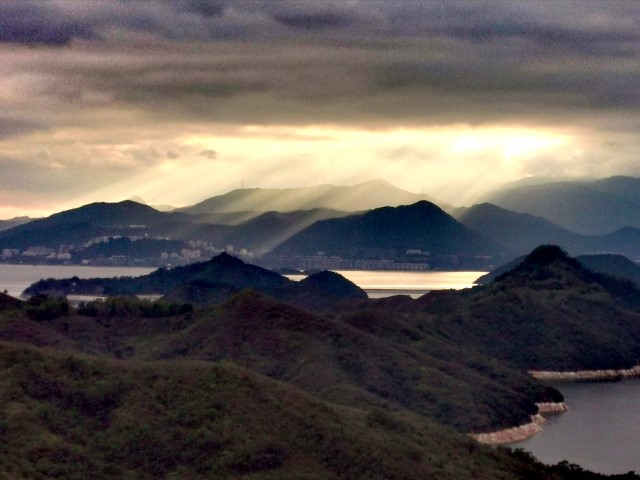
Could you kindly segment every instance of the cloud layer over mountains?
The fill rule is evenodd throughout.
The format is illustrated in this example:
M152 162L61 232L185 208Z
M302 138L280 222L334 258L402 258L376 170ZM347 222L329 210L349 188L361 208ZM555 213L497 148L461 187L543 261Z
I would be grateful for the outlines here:
M288 186L326 181L348 183L364 180L371 168L403 187L438 194L450 188L459 171L493 171L483 181L487 184L528 175L602 176L618 173L637 174L640 79L640 6L635 2L427 2L402 1L250 2L222 1L77 1L6 1L0 3L0 58L4 67L0 77L0 168L0 217L23 204L37 209L47 196L49 203L73 199L111 200L119 190L157 181L145 191L127 192L155 197L166 188L166 175L189 172L189 178L214 168L226 179L199 186L169 201L192 203L246 181L256 186ZM371 139L384 133L386 141L371 147ZM409 177L434 178L441 171L441 179L418 182Z

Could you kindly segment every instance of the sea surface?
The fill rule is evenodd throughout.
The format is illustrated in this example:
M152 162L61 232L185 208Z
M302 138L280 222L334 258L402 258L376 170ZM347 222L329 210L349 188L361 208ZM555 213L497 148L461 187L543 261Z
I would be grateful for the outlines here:
M418 272L398 271L373 271L351 270L339 270L335 272L348 279L367 292L370 298L381 298L393 295L404 294L416 298L432 290L456 289L469 288L473 286L475 280L487 272L473 271L422 271ZM293 275L288 277L294 279L305 278L302 276Z
M132 267L104 267L72 265L67 266L45 265L20 265L0 264L0 292L7 290L7 293L18 298L27 287L41 279L56 278L54 279L70 278L74 276L81 278L97 278L127 276L139 276L147 274L155 270L154 268Z
M412 272L396 271L362 271L355 270L337 272L353 282L366 291L372 299L399 294L407 294L415 298L431 290L452 289L458 289L471 287L476 279L487 272L461 271L450 272L446 271ZM0 264L0 291L7 290L8 294L16 297L20 296L27 287L41 279L53 278L58 279L76 276L80 278L91 278L146 275L156 268L130 267L102 267L70 265L66 266L44 265L20 265ZM305 277L301 275L286 275L290 278L297 280Z
M542 426L543 432L524 441L511 444L512 448L522 448L532 453L541 461L548 464L554 464L564 460L578 464L587 469L604 474L621 474L630 471L640 472L640 456L638 447L640 443L640 379L630 379L616 382L559 383L552 385L564 394L569 411L547 417L547 421Z

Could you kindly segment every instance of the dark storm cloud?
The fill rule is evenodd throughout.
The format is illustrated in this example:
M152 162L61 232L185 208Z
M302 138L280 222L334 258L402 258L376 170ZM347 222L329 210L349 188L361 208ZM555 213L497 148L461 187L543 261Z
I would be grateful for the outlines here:
M89 19L83 18L77 19L65 18L53 3L25 1L7 1L0 3L0 42L10 42L32 44L43 44L62 45L74 38L92 38L94 23Z
M105 98L112 107L133 107L161 119L235 123L307 124L312 123L425 123L515 121L523 118L543 122L562 114L579 120L591 111L618 110L637 112L640 98L640 34L636 28L640 17L640 2L432 2L410 1L313 2L199 1L174 1L0 2L3 41L59 44L75 40L73 51L33 53L20 67L48 80L31 93L66 108L81 107Z
M6 117L0 116L0 139L16 136L18 136L41 129L46 128L45 124L35 119L27 120L28 119Z
M391 0L342 2L325 0L321 2L299 1L190 0L166 1L143 0L117 1L63 1L6 0L0 3L0 41L61 44L73 39L105 38L109 29L155 34L158 38L202 40L223 38L231 32L244 39L278 37L296 30L340 32L346 36L362 37L431 38L437 36L482 41L494 39L519 39L554 48L602 49L626 42L636 42L639 37L637 26L640 4L626 1L608 2L517 2L465 1L433 2Z
M231 0L179 0L174 2L174 7L180 10L194 13L208 17L221 16L229 4Z
M338 28L353 25L353 19L348 17L342 16L330 11L323 12L275 14L273 19L290 27L300 27L308 29Z

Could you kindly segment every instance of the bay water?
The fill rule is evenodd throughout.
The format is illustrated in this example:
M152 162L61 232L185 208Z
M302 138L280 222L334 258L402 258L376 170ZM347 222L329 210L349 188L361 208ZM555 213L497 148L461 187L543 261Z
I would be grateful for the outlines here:
M0 264L0 293L6 290L8 294L15 297L19 297L26 288L41 279L56 278L54 279L70 278L76 276L79 278L103 278L108 277L131 276L133 277L147 274L155 270L154 268L134 267L106 267L71 265L22 265Z
M338 270L336 272L365 290L370 298L379 298L402 294L416 298L432 290L455 289L471 288L476 280L487 272L469 271L375 271L353 270ZM304 275L285 275L294 280L299 280L305 277Z
M630 471L640 472L640 455L637 450L640 443L640 379L630 379L616 382L588 382L551 384L562 393L569 408L567 412L549 416L542 426L542 432L524 441L511 444L512 448L521 448L532 453L543 463L554 464L564 460L580 465L585 469L604 474L621 474Z

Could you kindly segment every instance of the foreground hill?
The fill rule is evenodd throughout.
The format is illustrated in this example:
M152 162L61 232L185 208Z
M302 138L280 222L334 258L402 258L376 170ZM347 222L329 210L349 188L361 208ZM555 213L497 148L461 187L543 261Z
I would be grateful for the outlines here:
M254 370L291 384L332 402L348 405L387 406L407 409L465 432L472 430L485 431L498 427L527 423L530 415L537 412L533 402L553 399L553 394L516 371L501 368L480 354L464 353L451 343L427 339L400 318L387 318L402 334L392 339L371 329L375 317L365 320L358 315L339 318L314 315L251 292L244 292L207 314L179 333L168 337L165 342L156 341L154 349L147 354L154 358L192 358L206 360L228 359ZM427 349L414 348L419 339L437 348L446 359L439 358ZM505 404L511 405L507 412L500 406Z
M578 182L556 182L533 185L525 185L494 192L485 200L491 203L516 212L524 212L545 218L554 223L577 233L597 235L609 233L624 227L633 227L640 228L640 178L617 176L598 180Z
M490 356L514 363L522 368L537 370L578 370L628 368L640 364L640 291L634 283L587 270L577 261L555 246L544 246L535 250L516 267L504 274L488 285L460 292L433 292L424 296L417 302L421 329L437 332L470 348L480 348Z
M72 308L62 299L36 295L25 303L1 296L0 333L0 478L85 478L356 479L587 479L606 478L566 464L546 468L524 454L484 448L460 433L489 431L526 422L537 409L535 402L562 400L558 391L541 385L524 371L531 368L603 368L632 365L638 360L640 295L633 285L588 271L556 247L542 247L531 253L520 266L489 286L463 291L433 292L415 301L405 297L374 301L358 296L359 290L328 271L308 278L285 303L250 290L234 293L216 307L195 308L191 305L117 297ZM155 279L170 284L187 273L206 290L216 291L213 277L230 287L232 282L287 289L290 281L224 254L203 264L160 272ZM308 312L290 304L318 290L328 296L324 301L336 305L336 298L350 297L344 307L327 314ZM616 478L639 478L632 474Z
M82 306L76 310L65 306L60 300L34 297L22 308L0 319L0 338L72 352L82 352L111 357L146 360L189 359L213 362L230 361L301 389L327 401L360 408L380 407L406 410L454 428L463 433L471 431L482 432L528 423L531 415L538 411L534 403L562 399L556 391L542 386L521 371L498 364L479 351L461 349L455 343L425 334L401 316L383 312L355 312L344 315L326 315L314 314L246 290L216 308L194 309L182 304L115 298Z
M343 218L320 221L303 230L279 246L274 253L306 255L315 255L319 250L328 255L339 255L347 257L368 255L368 251L392 250L402 252L411 249L440 254L487 254L500 252L502 248L465 227L434 204L426 201L421 201L411 205L379 208L368 212Z
M67 355L0 342L0 411L3 442L0 452L0 478L123 479L304 479L327 480L350 479L463 480L471 477L489 480L533 479L548 480L615 478L595 475L567 465L545 467L526 454L485 447L413 414L382 409L348 409L322 402L291 387L227 363L179 362L135 363ZM631 475L623 477L631 480L639 477Z
M320 208L347 211L359 211L388 206L394 206L413 203L423 200L429 200L428 196L416 194L397 188L383 180L374 180L352 186L343 186L323 185L311 187L280 189L243 189L235 190L223 195L212 197L190 207L180 209L180 211L192 214L206 214L245 211L265 212L269 211L288 212L299 210L307 210Z

